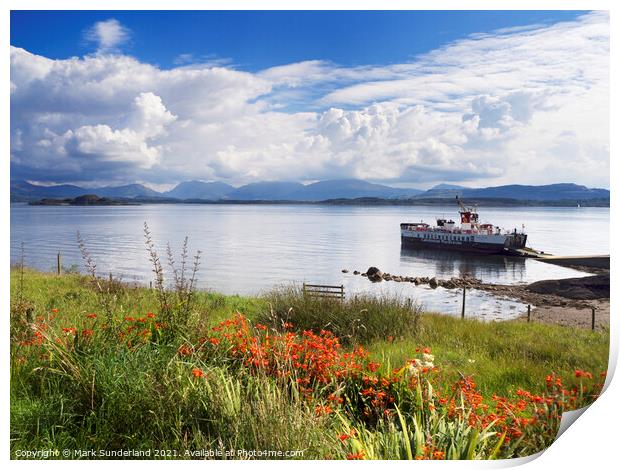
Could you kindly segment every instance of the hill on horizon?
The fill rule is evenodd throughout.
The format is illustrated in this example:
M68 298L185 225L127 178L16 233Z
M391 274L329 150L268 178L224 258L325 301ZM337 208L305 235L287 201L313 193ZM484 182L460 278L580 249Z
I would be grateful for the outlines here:
M224 198L229 193L235 189L233 186L222 182L206 182L193 180L180 183L171 190L163 193L162 196L183 199L195 199L218 200Z

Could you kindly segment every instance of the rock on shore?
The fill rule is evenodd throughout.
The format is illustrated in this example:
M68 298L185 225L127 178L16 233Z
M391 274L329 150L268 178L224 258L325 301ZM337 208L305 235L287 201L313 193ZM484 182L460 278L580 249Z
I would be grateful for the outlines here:
M534 293L543 294L551 294L570 299L589 300L606 298L610 298L610 277L608 273L602 275L590 276L578 278L574 278L554 280L546 280L535 282L527 286L527 290Z
M553 306L586 308L587 302L597 299L610 299L610 281L609 274L557 280L547 280L535 282L529 285L506 285L485 283L479 279L467 276L458 278L454 277L445 280L418 276L414 277L397 275L381 271L378 267L371 266L366 272L360 274L374 282L387 281L412 283L416 285L427 285L434 289L441 287L447 289L455 289L472 288L489 292L496 296L520 300L521 302L538 306L544 305Z

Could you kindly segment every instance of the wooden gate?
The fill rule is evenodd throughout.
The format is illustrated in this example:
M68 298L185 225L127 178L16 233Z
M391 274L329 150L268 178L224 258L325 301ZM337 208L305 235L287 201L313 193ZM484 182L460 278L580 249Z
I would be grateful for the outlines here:
M344 301L344 285L335 286L327 285L309 284L303 283L303 292L304 296L316 298L335 299L342 301Z

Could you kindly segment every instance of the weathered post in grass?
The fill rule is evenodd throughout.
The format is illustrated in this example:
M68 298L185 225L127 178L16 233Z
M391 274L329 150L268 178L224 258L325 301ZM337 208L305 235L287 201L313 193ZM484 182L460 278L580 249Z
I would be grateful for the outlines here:
M529 323L531 320L531 305L528 304L527 309L527 322Z
M466 294L466 287L464 287L463 290L462 308L462 312L461 316L463 320L465 317L465 312Z
M61 254L59 251L57 254L57 275L61 275Z
M593 305L591 308L592 313L591 320L591 328L593 332L595 329L595 308Z

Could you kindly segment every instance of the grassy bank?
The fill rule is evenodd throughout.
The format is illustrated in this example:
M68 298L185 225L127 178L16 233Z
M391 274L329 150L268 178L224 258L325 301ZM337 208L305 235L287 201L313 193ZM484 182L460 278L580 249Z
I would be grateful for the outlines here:
M561 411L587 404L597 394L598 373L607 369L609 333L522 322L486 323L423 313L405 300L359 298L345 304L309 301L294 290L282 290L258 299L196 291L190 299L168 293L169 312L162 308L161 291L141 288L72 274L59 276L27 270L11 270L11 456L24 449L170 449L168 454L150 457L197 458L305 457L310 458L493 458L526 455L542 449L552 441ZM248 451L304 451L297 455L226 454L241 449ZM202 449L212 449L217 455L191 454Z

